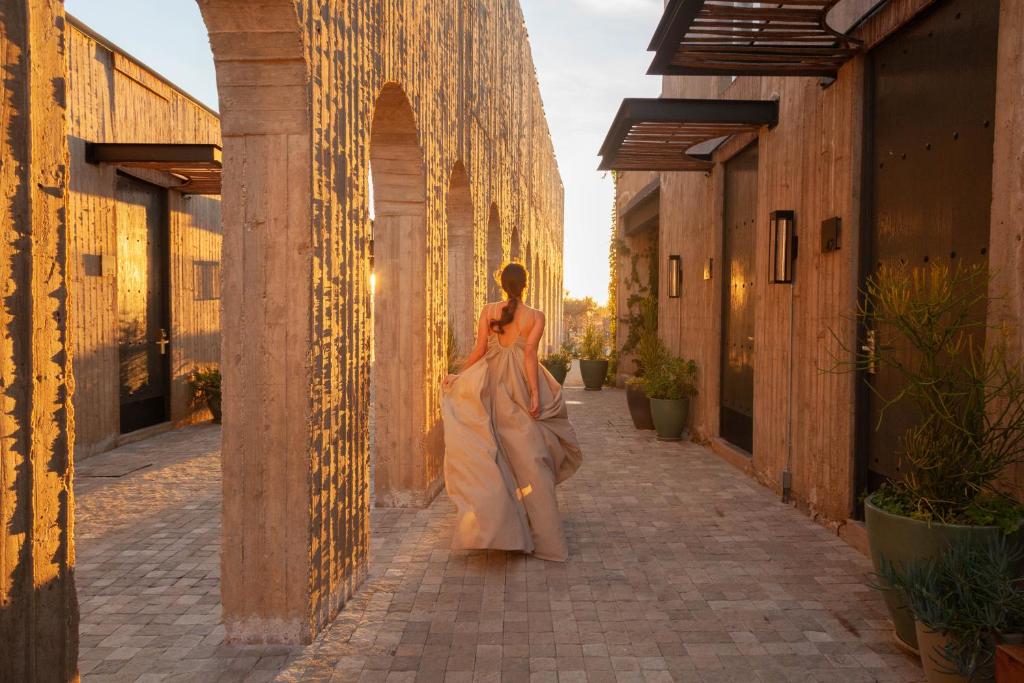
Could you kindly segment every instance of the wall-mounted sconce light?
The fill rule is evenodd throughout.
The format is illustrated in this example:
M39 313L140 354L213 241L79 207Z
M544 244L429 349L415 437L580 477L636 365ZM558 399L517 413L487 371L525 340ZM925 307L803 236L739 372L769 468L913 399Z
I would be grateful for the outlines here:
M794 279L794 263L797 252L797 238L795 230L795 213L791 211L776 211L771 213L770 238L769 282L777 284L791 284Z
M706 282L712 280L713 274L713 258L708 258L705 262L704 269L703 278Z
M682 265L681 256L672 254L669 258L669 270L668 293L670 298L680 298L682 291Z

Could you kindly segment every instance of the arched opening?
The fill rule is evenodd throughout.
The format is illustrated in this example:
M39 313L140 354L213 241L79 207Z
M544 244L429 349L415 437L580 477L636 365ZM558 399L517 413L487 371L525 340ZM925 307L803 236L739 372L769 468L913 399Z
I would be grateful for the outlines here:
M426 300L426 185L423 154L418 139L418 129L412 107L400 85L388 84L382 89L375 106L370 139L370 169L373 190L374 318L374 362L372 388L374 418L372 451L374 504L381 507L411 507L425 504L425 466L422 426L425 422L424 388L427 380Z
M454 342L455 348L449 350L449 356L457 357L468 353L473 342L474 324L474 279L475 271L473 209L468 176L463 164L459 161L453 169L448 190L446 208L448 240L447 261L448 319L450 343Z
M524 258L524 265L528 272L528 283L527 296L529 304L535 307L539 307L540 303L539 295L539 289L537 286L536 271L532 252L531 243L526 244Z
M510 251L508 260L522 261L523 257L521 246L520 232L517 225L512 227L510 239Z
M497 279L497 273L505 261L500 218L497 205L492 205L489 216L487 238L487 285L486 289L488 302L500 301L502 297L502 292Z

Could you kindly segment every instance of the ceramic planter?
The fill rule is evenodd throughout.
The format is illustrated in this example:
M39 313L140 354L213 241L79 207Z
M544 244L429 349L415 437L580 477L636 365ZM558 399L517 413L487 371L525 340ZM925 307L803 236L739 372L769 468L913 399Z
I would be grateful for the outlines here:
M626 384L626 393L627 403L633 423L636 429L645 430L654 430L654 426L650 401L643 389L628 382Z
M880 560L883 556L891 563L902 565L931 558L943 551L950 543L965 538L972 538L982 542L988 537L996 537L1004 532L998 527L969 526L929 523L890 513L875 506L870 497L865 502L865 521L872 560L876 571L880 568ZM901 597L895 591L884 591L883 595L893 622L895 635L905 646L914 651L923 653L918 646L914 617L906 607Z
M967 683L968 679L951 671L953 665L942 655L949 640L948 636L931 630L920 621L915 621L915 628L916 637L920 648L921 661L927 683Z
M551 367L545 366L548 371L552 376L560 385L564 385L568 370L564 367Z
M660 399L650 398L650 404L653 422L658 435L658 440L665 441L681 441L688 417L689 399Z
M605 360L580 360L580 368L583 380L586 390L591 391L600 391L604 385L608 371L609 361Z

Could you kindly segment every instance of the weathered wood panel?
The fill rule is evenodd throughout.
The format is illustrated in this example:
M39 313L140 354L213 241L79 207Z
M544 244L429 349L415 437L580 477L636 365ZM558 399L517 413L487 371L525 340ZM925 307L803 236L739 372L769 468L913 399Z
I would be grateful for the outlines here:
M993 178L993 196L989 256L990 270L993 276L992 293L995 299L990 315L991 322L1007 326L1014 349L1019 354L1024 352L1024 217L1024 129L1024 4L1007 0L1001 3L1000 17ZM1024 486L1024 467L1019 467L1009 477L1016 486Z
M73 331L76 381L76 456L85 457L115 446L120 432L119 409L117 307L117 202L115 196L116 168L89 164L85 160L85 142L221 143L217 116L80 26L72 24L68 31L70 189L68 203L69 227L69 272L72 292L70 321ZM171 420L181 424L203 416L190 406L187 374L196 366L220 362L219 301L197 300L194 285L194 261L220 262L220 199L207 197L188 197L169 191L171 342ZM162 174L150 173L143 179L158 184L173 185L178 181Z

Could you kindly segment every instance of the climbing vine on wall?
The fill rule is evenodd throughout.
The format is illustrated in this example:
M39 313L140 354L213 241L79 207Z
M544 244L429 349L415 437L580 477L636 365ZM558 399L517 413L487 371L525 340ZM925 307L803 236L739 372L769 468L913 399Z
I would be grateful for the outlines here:
M609 275L608 306L610 321L610 334L613 354L618 352L617 343L618 314L617 307L618 279L618 217L617 206L619 173L612 170L613 188L613 198L611 216L611 234L609 250Z
M612 170L613 190L613 198L611 216L611 234L609 250L609 285L608 300L610 344L611 348L609 368L606 383L614 385L618 370L618 363L619 351L617 343L618 316L617 311L618 269L618 256L616 247L618 240L618 214L617 207L619 174Z

